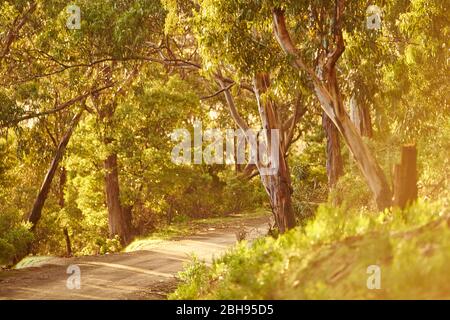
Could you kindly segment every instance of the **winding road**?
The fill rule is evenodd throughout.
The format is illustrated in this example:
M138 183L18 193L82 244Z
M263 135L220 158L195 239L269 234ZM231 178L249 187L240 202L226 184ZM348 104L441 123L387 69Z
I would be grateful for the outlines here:
M140 247L138 251L97 256L88 256L73 258L52 258L43 262L37 267L3 271L0 272L0 299L106 299L163 299L176 288L177 281L176 274L183 269L183 264L189 262L192 254L209 263L216 257L236 243L237 239L236 233L245 229L246 239L250 241L267 233L268 225L268 217L259 217L246 219L227 226L206 229L194 235L173 240L162 240ZM68 289L67 280L72 275L67 273L68 269L72 265L78 266L80 271L80 288Z

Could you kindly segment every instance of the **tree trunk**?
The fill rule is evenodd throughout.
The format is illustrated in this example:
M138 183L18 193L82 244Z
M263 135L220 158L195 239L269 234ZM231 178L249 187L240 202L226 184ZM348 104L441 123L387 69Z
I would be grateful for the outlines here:
M279 147L273 155L272 150L271 131L272 129L282 131L282 124L278 116L275 103L268 98L264 103L260 95L266 92L270 84L269 74L262 73L256 75L254 81L254 86L258 104L259 114L261 119L262 125L265 130L267 143L266 148L266 152L269 157L269 165L277 161L278 163L278 170L273 174L265 175L261 174L261 179L264 186L269 196L271 205L275 220L281 234L292 228L296 225L294 210L293 211L291 196L292 192L291 179L287 161L285 157L286 151L287 141L278 141ZM279 134L279 139L283 138L285 134ZM258 168L261 173L261 165L258 165Z
M238 142L239 143L245 143L245 141L241 141L235 136L232 138L234 139L233 144L234 149L235 147L233 154L235 166L235 171L236 175L238 175L242 173L244 169L243 165L239 163L238 158L238 154L237 150L239 150Z
M122 206L120 199L119 174L118 163L118 157L116 152L112 151L106 158L104 161L105 175L105 184L106 202L108 211L109 231L110 237L119 236L122 245L126 245L132 240L131 223L131 212ZM109 102L105 102L99 110L99 115L105 126L105 131L104 144L107 148L115 140L107 133L113 129L113 119L116 108L116 98L123 88L119 88ZM115 62L110 65L106 65L102 71L108 84L111 84L113 80L113 73Z
M66 183L67 177L66 167L62 167L60 171L59 182L59 205L61 209L64 208L65 204L64 193L64 188Z
M377 161L362 139L356 128L350 119L348 114L345 110L342 98L340 94L335 73L335 69L328 70L329 74L328 78L330 83L327 85L334 90L330 92L319 83L314 84L316 94L324 110L336 126L341 133L367 183L373 194L379 210L383 210L392 204L392 196L390 188L386 178Z
M322 124L325 132L327 148L326 152L327 158L326 165L328 180L328 184L330 189L334 188L338 180L343 174L343 159L342 159L340 142L339 133L334 124L326 114L327 113L323 112L322 117Z
M265 188L269 196L272 210L275 220L280 232L283 233L290 229L295 227L296 224L294 212L291 199L292 189L289 170L286 159L280 154L280 158L279 162L280 166L277 175L262 176L262 180Z
M55 155L50 167L45 177L37 197L35 201L32 209L27 219L32 225L33 230L41 217L43 207L47 198L50 187L55 174L59 164L64 154L66 148L74 129L79 121L83 112L81 111L73 118L70 125L68 130L64 135L59 144Z
M291 199L292 190L289 170L286 158L286 152L292 140L292 134L285 134L284 129L284 125L278 116L275 103L269 99L263 102L260 95L267 91L269 84L269 75L264 73L259 73L254 78L253 88L257 99L259 114L266 137L265 151L268 156L268 166L272 168L272 164L278 162L278 169L270 174L265 174L266 169L259 159L253 164L248 164L243 171L245 176L252 173L254 166L258 171L263 185L269 197L275 220L281 234L296 225L294 212ZM239 114L233 99L222 77L219 74L216 78L218 82L223 90L232 117L240 129L244 132L248 132L250 129L248 125ZM279 141L278 149L272 148L271 135L271 129L276 129L279 133L278 138L283 140ZM296 117L294 117L289 129L295 129ZM247 143L250 138L246 135ZM271 149L276 149L273 153Z
M125 245L131 240L129 227L131 224L131 217L125 213L120 201L120 193L118 173L117 157L117 153L113 153L108 156L104 162L104 167L106 171L105 179L106 199L108 211L109 225L109 232L111 237L117 235L121 238L121 243Z
M373 194L379 210L383 210L392 204L392 194L387 180L376 159L364 142L350 118L343 105L343 101L339 91L336 74L336 62L344 51L345 47L342 32L340 28L344 1L337 1L335 37L336 47L330 56L329 54L324 65L320 65L317 73L307 65L300 55L291 38L287 29L283 10L276 8L273 11L273 16L274 30L276 38L282 48L291 58L292 63L296 68L305 72L309 75L313 83L314 89L323 110L333 122L342 135L367 183Z
M66 246L66 256L68 257L72 257L72 253L71 242L68 231L67 227L63 228L63 233L65 238Z
M63 209L65 205L64 192L64 188L66 183L67 177L67 173L65 167L60 168L59 185L59 204L61 209ZM66 246L66 254L67 258L72 256L72 251L71 242L67 226L63 228L63 233L65 238Z
M357 102L356 96L355 98L354 94L350 100L350 117L357 130L360 135L365 137L372 138L373 134L371 119L370 112L369 108L364 106Z
M390 206L392 202L392 195L386 178L383 172L379 166L375 158L363 141L346 112L339 111L340 107L335 109L335 101L334 103L321 88L316 87L316 93L324 108L326 107L328 116L332 119L344 138L357 164L374 196L376 202L379 209L382 210Z
M406 145L402 147L401 163L394 166L394 205L399 207L403 209L417 199L418 194L417 181L417 151L415 145Z

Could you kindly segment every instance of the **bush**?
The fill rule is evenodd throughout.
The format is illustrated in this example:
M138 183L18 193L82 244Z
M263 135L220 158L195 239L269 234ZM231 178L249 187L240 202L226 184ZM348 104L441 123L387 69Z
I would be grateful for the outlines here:
M261 239L249 246L245 241L214 261L211 267L196 261L181 274L182 283L170 297L176 299L277 299L396 298L421 297L427 294L442 298L449 298L449 276L447 271L450 267L450 211L440 202L433 202L420 201L404 211L398 210L387 210L381 213L349 209L345 207L335 208L325 205L320 206L314 220L309 221L304 228L298 227L276 239L268 238ZM383 283L386 289L375 292L367 289L366 284L367 277L366 268L372 264L380 265L383 273Z
M120 237L116 235L114 238L110 239L99 239L95 242L99 247L99 253L101 254L112 253L116 253L121 251L122 250L122 246L120 241Z
M22 257L27 254L27 250L30 243L33 239L33 235L30 229L30 225L21 221L19 214L11 212L3 212L0 216L0 265L9 265L16 261L18 257Z
M248 182L237 178L233 172L227 176L224 177L225 185L218 200L221 205L220 212L223 214L232 213L236 213L253 210L261 207L264 202L267 201L267 196L258 177Z

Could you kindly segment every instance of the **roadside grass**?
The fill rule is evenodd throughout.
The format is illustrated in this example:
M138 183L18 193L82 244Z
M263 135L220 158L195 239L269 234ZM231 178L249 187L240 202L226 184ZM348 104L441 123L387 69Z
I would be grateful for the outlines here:
M14 266L14 269L20 269L33 267L37 267L41 265L47 261L53 258L56 258L53 256L27 256Z
M170 295L168 299L434 299L450 299L450 215L448 203L444 201L432 202L420 201L406 210L387 210L382 213L352 210L348 210L344 207L335 208L324 205L320 206L315 217L304 227L298 227L276 239L269 237L263 238L250 245L244 241L209 265L194 259L179 275L181 282L176 291ZM374 276L369 267L374 265L380 268L380 289L369 289Z

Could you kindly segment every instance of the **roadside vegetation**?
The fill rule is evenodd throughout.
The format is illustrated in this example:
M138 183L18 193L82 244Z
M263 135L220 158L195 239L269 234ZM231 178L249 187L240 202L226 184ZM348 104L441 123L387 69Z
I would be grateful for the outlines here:
M382 213L349 209L345 207L335 208L323 205L318 209L315 217L304 228L298 227L277 238L268 237L258 240L250 246L244 241L215 261L212 266L207 266L200 261L195 261L180 274L180 279L184 282L169 298L176 299L378 299L450 299L450 277L448 273L450 266L450 215L448 204L440 203L420 202L403 211L397 210L387 210ZM381 288L377 290L369 290L367 284L370 274L366 271L370 265L379 266L381 271Z

